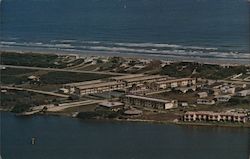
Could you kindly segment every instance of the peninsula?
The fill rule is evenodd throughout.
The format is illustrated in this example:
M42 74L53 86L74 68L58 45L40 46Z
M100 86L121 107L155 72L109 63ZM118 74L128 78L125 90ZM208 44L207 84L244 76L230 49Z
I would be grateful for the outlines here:
M142 121L164 123L171 123L189 125L235 126L238 127L250 127L250 65L228 64L221 64L190 62L180 62L167 60L149 59L126 57L82 56L76 55L52 54L5 52L1 52L1 111L10 111L19 115L47 114L48 115L63 115L91 120Z

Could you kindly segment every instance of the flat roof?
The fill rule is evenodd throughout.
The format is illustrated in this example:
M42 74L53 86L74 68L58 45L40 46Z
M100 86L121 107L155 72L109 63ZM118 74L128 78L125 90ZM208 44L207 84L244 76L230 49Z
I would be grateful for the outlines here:
M90 80L92 81L88 81L80 82L72 83L64 84L64 86L79 86L83 85L94 84L104 82L101 80Z
M109 79L120 80L128 79L132 78L146 76L143 74L133 74L129 75L125 75L123 76L112 77Z
M145 75L147 76L138 77L125 80L124 81L128 82L132 82L146 80L156 79L163 78L168 78L168 76L156 75Z
M155 83L159 84L163 84L175 82L180 82L190 80L195 80L195 78L181 78L179 79L175 79L163 81L157 82Z
M139 99L152 101L157 102L166 103L170 103L170 101L161 99L152 98L140 96L132 95L126 95L126 97L134 98Z
M110 86L119 84L123 84L115 81L113 82L104 82L95 84L91 84L82 86L75 87L82 90L84 89L87 89L99 87Z

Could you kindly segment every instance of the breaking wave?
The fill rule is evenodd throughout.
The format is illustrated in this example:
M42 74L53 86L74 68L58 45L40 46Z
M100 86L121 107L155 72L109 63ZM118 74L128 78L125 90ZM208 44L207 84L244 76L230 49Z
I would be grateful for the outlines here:
M170 56L168 55L188 57L187 56L210 58L220 58L243 59L250 59L250 54L242 52L241 53L222 50L215 48L210 47L190 46L186 46L173 44L153 43L128 43L97 41L80 41L67 39L65 40L52 40L48 43L40 42L28 42L6 41L0 41L1 48L8 48L15 47L28 48L32 50L32 48L40 49L57 50L62 50L71 52L78 51L78 52L91 51L96 52L94 51L102 52L128 54L137 54L141 55L142 54L146 56L148 55L161 56Z

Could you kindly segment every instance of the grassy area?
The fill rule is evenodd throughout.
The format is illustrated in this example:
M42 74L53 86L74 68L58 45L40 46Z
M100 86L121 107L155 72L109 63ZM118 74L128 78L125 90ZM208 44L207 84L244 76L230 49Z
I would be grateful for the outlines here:
M41 79L42 83L47 84L62 84L66 83L79 82L93 80L107 78L112 76L110 75L99 74L83 73L65 72L59 72L55 71L57 72L50 72L41 76Z
M198 66L196 70L198 73L197 75L203 78L217 79L221 79L226 78L233 75L241 73L245 74L247 69L247 68L243 66L237 66L226 68L221 67L212 65L204 65L206 66L199 67Z
M243 66L235 66L225 67L227 68L217 65L201 64L197 63L179 62L180 63L176 63L169 65L168 65L162 68L161 73L162 74L171 76L176 77L191 77L189 76L198 77L212 79L222 79L226 78L235 74L243 73L244 74L246 73L247 67Z
M99 104L92 104L83 106L76 107L68 108L62 111L64 113L80 112L90 112L95 111L95 110L98 105Z
M224 107L237 108L241 108L250 109L250 96L245 96L247 97L232 97L229 101L229 102L222 103L218 103L218 105Z
M1 70L1 75L0 80L1 78L1 84L20 84L25 81L25 82L27 81L27 77L32 74L32 73L36 71L34 70L24 69L8 68L4 70Z
M184 93L177 91L173 91L169 92L166 92L157 94L149 95L148 96L150 97L162 99L168 100L172 100L185 101L191 104L195 104L197 99L198 99L197 92L190 92Z
M20 53L16 53L2 52L0 53L1 59L1 64L12 65L30 66L35 67L60 67L54 63L58 60L59 56L54 54L47 54L29 53L22 54Z
M4 70L1 70L1 84L12 84L17 85L25 83L29 82L28 81L27 77L31 75L34 75L40 77L41 83L41 84L45 85L52 84L62 84L74 82L79 82L93 80L107 78L112 76L110 75L97 74L87 73L78 73L70 72L44 71L40 71L24 69L10 68L8 68ZM34 87L36 86L31 86Z
M105 71L109 70L109 71L113 69L117 68L124 62L126 61L121 57L110 57L108 61L109 62L104 63L101 65L99 70L101 71Z
M43 104L47 104L51 103L56 100L61 100L57 97L48 96L30 92L22 91L8 91L8 92L0 94L1 98L1 108L11 110L16 113L24 112L25 111L29 109L30 107L35 106L41 105Z

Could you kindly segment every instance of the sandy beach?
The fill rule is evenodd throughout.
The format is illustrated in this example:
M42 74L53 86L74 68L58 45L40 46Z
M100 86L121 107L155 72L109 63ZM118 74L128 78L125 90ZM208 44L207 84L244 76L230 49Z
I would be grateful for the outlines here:
M194 62L204 63L209 64L219 64L238 65L250 65L250 58L215 58L208 58L196 56L189 56L175 55L171 55L163 54L165 55L153 54L148 54L140 53L142 54L134 53L123 53L119 52L99 51L87 51L89 50L83 51L72 50L54 49L50 49L32 48L12 47L1 47L0 50L1 51L11 52L24 53L30 52L35 53L57 54L61 54L65 55L69 54L70 55L75 54L83 57L90 56L106 56L104 57L112 56L116 56L132 58L154 59L173 61Z

